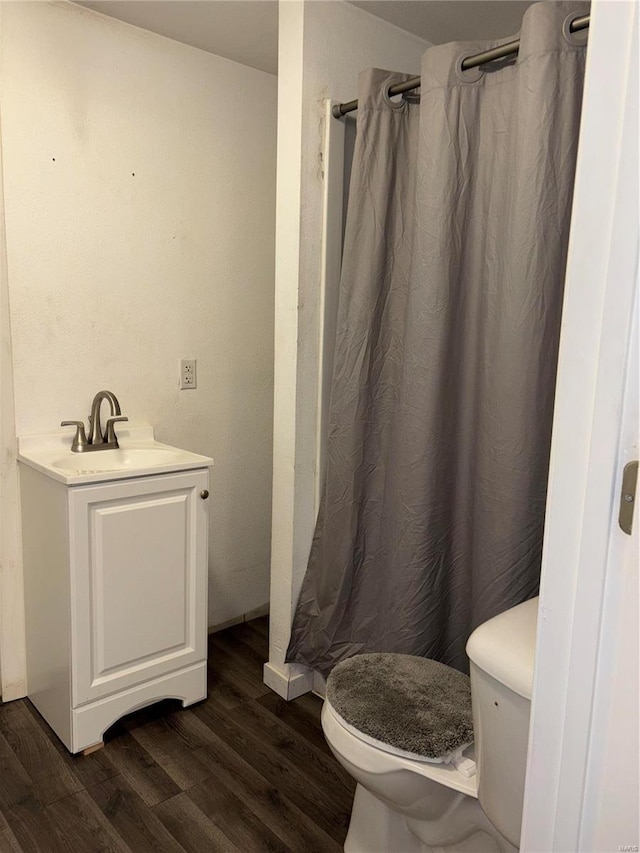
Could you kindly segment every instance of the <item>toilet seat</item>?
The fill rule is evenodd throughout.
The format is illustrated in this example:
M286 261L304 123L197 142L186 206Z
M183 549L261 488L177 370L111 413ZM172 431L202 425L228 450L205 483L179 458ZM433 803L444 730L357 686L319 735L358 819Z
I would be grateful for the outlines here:
M467 777L458 771L453 764L435 763L409 758L386 749L381 749L366 740L350 726L347 728L329 701L325 698L321 718L322 726L329 745L352 764L367 772L379 774L390 773L401 769L408 770L465 795L477 798L477 776ZM472 746L465 753L471 758L475 758Z
M463 752L467 751L471 748L472 744L466 744L459 749L444 756L439 758L433 758L419 755L407 751L388 743L379 740L361 731L356 727L346 721L330 703L328 699L329 705L331 712L339 723L349 732L359 739L372 746L377 749L417 762L439 765L453 763L453 761L461 756Z
M456 759L474 740L470 677L434 659L398 653L376 652L355 655L343 660L334 667L326 681L326 697L342 722L355 734L380 749L397 753L411 759L440 763Z

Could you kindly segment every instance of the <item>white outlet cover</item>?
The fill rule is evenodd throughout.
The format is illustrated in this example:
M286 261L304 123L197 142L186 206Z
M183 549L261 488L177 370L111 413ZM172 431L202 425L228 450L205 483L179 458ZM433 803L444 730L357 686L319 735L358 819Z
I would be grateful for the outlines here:
M197 386L196 359L182 358L180 362L179 388L182 390L195 389Z

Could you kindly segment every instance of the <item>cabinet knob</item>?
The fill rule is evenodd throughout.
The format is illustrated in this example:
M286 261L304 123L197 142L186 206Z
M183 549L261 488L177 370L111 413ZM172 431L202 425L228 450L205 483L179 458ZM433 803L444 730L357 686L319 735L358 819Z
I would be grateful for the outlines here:
M200 496L203 500L208 498L209 496L209 491L205 489L200 492Z

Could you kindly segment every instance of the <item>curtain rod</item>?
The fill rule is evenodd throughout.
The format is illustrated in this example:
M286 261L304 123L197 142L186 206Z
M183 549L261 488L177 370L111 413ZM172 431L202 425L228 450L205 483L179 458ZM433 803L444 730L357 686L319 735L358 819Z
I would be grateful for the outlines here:
M466 58L462 61L462 69L467 70L495 60L518 54L520 43L519 39L498 46L494 48ZM395 96L419 88L420 84L420 77L416 76L389 88L388 95ZM358 99L348 102L334 105L331 112L335 118L340 118L346 114L358 109ZM568 26L571 33L589 28L590 15L574 18Z

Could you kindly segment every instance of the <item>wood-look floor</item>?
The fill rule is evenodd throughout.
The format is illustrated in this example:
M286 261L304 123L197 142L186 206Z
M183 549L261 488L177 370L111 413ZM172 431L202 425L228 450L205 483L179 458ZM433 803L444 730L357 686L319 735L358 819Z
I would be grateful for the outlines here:
M346 834L355 784L329 753L320 725L321 700L309 694L287 704L262 684L262 665L267 657L267 618L232 627L209 637L209 694L206 701L184 710L178 702L163 702L121 720L107 734L105 748L87 757L70 755L27 699L0 705L0 852L49 853L63 851L132 851L136 853L180 853L279 851L339 853Z

